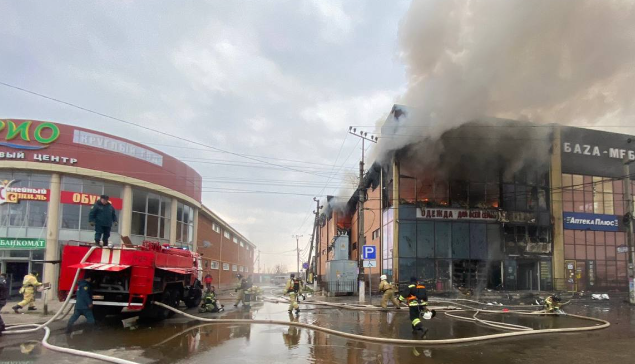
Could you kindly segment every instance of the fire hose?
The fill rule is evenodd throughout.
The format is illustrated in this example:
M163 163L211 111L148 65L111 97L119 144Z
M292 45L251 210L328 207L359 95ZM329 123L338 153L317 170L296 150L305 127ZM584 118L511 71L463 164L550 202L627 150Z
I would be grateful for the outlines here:
M8 326L2 334L23 334L32 333L43 329L45 333L41 342L44 347L51 350L68 354L76 355L119 364L137 364L137 363L130 361L105 355L74 349L62 347L48 343L48 339L50 335L50 330L48 327L53 321L57 320L59 316L63 314L64 310L70 301L78 280L81 269L78 269L76 273L72 284L66 299L56 314L43 324L21 324ZM97 246L92 246L79 263L85 263ZM65 317L68 312L63 316Z
M485 335L474 337L448 339L428 340L400 339L374 337L350 333L305 323L276 320L250 319L218 319L204 318L189 314L159 302L152 303L186 317L194 320L219 324L251 324L278 325L290 326L317 331L353 340L375 343L415 346L426 345L446 345L491 340L495 339L552 333L575 332L589 331L603 329L610 326L609 322L601 319L570 314L566 316L597 322L595 326L569 328L547 329L542 329L536 330L522 326L514 325L518 331L505 333ZM499 314L523 314L536 315L545 313L539 312L534 313L506 311L474 310L479 312Z

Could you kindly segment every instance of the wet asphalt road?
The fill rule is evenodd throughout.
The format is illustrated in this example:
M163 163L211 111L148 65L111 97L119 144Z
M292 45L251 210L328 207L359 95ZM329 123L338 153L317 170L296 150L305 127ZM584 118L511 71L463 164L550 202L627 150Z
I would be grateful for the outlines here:
M207 363L211 362L270 363L485 363L542 363L553 360L583 363L635 363L635 309L615 300L610 302L577 301L565 308L567 312L601 318L611 322L611 328L586 333L552 334L448 346L405 347L358 342L304 329L270 325L245 325L203 324L178 316L160 323L143 323L133 330L121 328L120 320L112 319L93 332L78 324L72 336L63 335L63 323L55 323L50 342L57 345L92 351L144 363ZM247 310L230 308L222 317L291 320L314 324L353 333L379 337L412 338L407 311L403 309L399 312L353 311L334 308L316 308L305 304L300 315L289 316L286 304L260 303ZM0 338L0 363L99 363L97 361L60 354L43 349L39 344L39 335ZM430 329L427 339L476 336L504 331L450 318L440 314L435 319L425 322ZM587 326L593 323L568 317L536 317L506 316L504 321L536 328ZM503 316L483 315L488 320L502 320ZM220 317L217 313L205 317Z

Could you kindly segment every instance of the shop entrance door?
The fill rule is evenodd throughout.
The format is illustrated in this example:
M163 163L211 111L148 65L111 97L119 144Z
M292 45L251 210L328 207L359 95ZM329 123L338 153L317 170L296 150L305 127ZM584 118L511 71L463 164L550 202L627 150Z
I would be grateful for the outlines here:
M539 291L539 282L538 275L537 262L518 262L518 290L522 290Z
M29 262L13 262L9 261L4 263L6 267L7 281L9 283L10 291L10 296L19 295L19 291L22 286L24 276L28 274Z

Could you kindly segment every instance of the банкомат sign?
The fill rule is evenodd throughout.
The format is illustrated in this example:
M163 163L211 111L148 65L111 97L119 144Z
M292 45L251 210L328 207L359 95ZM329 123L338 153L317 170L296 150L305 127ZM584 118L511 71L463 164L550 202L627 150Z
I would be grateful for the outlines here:
M21 238L0 238L0 249L34 249L46 249L46 239Z
M564 229L581 230L610 231L619 231L619 217L614 215L580 213L566 212L563 214L564 220Z

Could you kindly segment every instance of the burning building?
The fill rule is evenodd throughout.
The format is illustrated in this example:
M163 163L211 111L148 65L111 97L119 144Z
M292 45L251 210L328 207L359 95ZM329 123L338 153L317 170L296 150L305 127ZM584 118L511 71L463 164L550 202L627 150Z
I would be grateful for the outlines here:
M364 243L376 246L379 253L377 267L371 270L374 281L381 274L386 274L396 282L405 282L412 276L420 277L436 290L445 291L457 288L547 291L555 289L580 290L626 289L628 260L627 233L623 221L626 211L624 187L623 159L635 160L635 151L630 136L552 124L538 124L513 120L482 118L439 133L420 133L421 137L413 137L417 132L407 133L407 109L396 105L381 129L380 150L375 162L365 175L362 185L366 196L363 211L359 207L359 192L336 207L330 201L319 220L317 260L319 277L323 279L325 266L335 235L350 234L350 259L359 261L358 214L364 212Z

